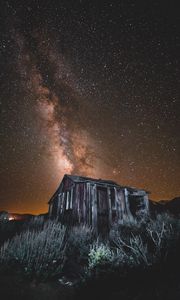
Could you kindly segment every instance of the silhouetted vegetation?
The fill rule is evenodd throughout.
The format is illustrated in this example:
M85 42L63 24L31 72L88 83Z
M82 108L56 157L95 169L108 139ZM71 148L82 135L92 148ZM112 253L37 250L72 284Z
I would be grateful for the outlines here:
M67 228L55 220L46 220L42 217L37 217L27 222L17 223L15 221L7 222L1 222L0 229L3 234L7 231L7 238L4 238L4 243L1 239L0 258L0 276L11 276L11 274L18 274L19 278L24 278L38 282L49 281L59 282L59 288L66 285L67 290L73 286L77 294L77 298L87 298L87 290L90 296L95 298L94 291L96 286L97 291L106 298L106 296L115 293L123 299L130 299L133 290L135 294L139 293L138 299L176 299L176 298L170 298L168 293L164 294L163 283L168 282L169 286L175 285L174 289L175 297L178 293L180 260L179 256L180 246L180 220L165 213L157 215L155 219L147 218L128 221L114 225L107 239L95 235L91 228L84 226L75 226L71 228Z

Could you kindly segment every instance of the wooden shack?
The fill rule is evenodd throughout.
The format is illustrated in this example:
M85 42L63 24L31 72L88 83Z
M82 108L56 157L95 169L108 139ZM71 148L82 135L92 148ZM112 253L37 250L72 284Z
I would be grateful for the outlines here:
M52 218L59 218L61 222L68 224L86 224L92 227L97 232L108 231L111 225L115 222L136 218L137 214L140 215L148 214L149 210L148 192L143 190L120 185L113 181L109 180L96 179L70 175L64 175L63 179L54 195L52 197L49 202L49 216Z

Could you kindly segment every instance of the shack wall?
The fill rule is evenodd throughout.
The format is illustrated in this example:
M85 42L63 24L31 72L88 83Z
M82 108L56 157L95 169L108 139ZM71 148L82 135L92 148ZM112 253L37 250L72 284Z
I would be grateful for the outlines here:
M134 217L130 209L129 201L130 193L126 188L118 188L117 186L107 185L98 184L93 182L84 182L76 183L71 180L65 176L58 190L50 203L49 208L49 213L50 217L59 218L62 222L69 223L79 223L86 224L93 227L97 232L99 222L103 220L106 222L109 227L115 222L122 221L127 218L130 220ZM147 194L145 192L141 196L143 197L144 205L144 213L147 213L149 208L147 203L149 203ZM133 195L131 193L131 198Z

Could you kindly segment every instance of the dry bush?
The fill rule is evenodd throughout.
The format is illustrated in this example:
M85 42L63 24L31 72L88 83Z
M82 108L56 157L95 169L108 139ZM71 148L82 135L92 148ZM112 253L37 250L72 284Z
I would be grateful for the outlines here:
M157 215L155 219L147 218L139 223L137 219L132 222L126 221L121 224L116 224L112 229L110 233L110 240L114 250L118 249L119 253L117 253L117 259L120 265L125 264L131 266L148 266L165 261L177 244L180 236L180 221L177 219L167 214L160 214L162 215Z
M147 244L144 243L140 235L135 235L131 234L128 241L123 241L120 236L115 239L114 242L115 246L118 250L116 253L117 257L116 258L119 264L120 265L124 264L132 267L144 265L147 266L151 265L151 256L148 250Z
M66 228L59 223L51 221L44 222L43 229L37 230L28 230L23 232L4 243L0 250L0 261L1 267L10 267L14 266L18 268L22 271L24 275L32 276L38 278L45 279L54 276L58 274L62 271L64 259L65 243L65 238Z
M94 236L93 232L91 228L85 225L78 225L80 226L75 226L69 229L68 238L67 237L66 257L65 270L70 276L75 277L83 276L84 270L84 269L87 265L88 261L88 256L90 248L90 246L93 242L94 238Z
M90 245L93 241L94 236L91 228L85 225L81 225L79 226L75 226L71 228L69 233L68 240L68 245L70 249L68 249L74 252L72 254L78 255L80 259L87 258L90 246Z
M45 222L45 218L42 216L35 216L33 217L29 220L25 221L22 227L22 231L25 230L31 230L29 231L33 230L35 231L42 230L46 221Z
M180 220L171 216L166 213L161 214L157 215L155 220L150 220L146 227L146 233L147 241L150 246L151 250L153 253L153 258L155 262L159 260L160 261L164 261L169 254L176 245L178 242L180 235Z
M101 265L105 265L110 264L113 262L115 254L114 253L110 248L108 244L99 243L98 239L95 243L93 243L90 249L89 256L89 269L93 269L96 268Z

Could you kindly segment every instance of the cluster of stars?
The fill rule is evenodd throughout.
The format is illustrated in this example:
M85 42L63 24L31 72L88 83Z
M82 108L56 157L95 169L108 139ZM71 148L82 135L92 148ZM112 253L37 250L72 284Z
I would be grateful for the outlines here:
M69 173L111 179L123 185L135 186L152 191L151 197L156 200L171 198L180 194L179 181L180 140L179 136L180 124L179 120L180 78L180 31L177 25L178 16L176 10L165 5L144 3L138 4L134 1L120 1L116 4L112 1L100 4L78 0L78 1L60 1L56 3L50 1L44 5L39 1L27 1L26 4L7 1L1 9L5 20L0 41L1 85L0 103L1 115L0 137L2 142L0 150L3 154L0 177L3 187L1 196L2 209L18 210L25 211L40 212L47 209L46 202L58 185L64 173Z

